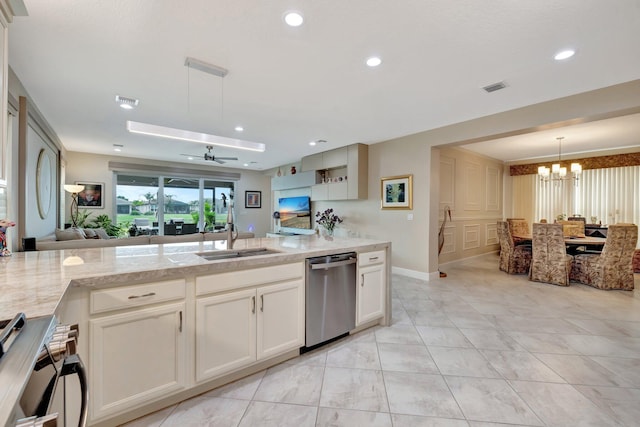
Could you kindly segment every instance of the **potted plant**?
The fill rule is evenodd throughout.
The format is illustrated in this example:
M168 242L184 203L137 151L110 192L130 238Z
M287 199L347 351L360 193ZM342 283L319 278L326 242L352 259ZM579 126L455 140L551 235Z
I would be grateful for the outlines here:
M323 212L317 212L315 216L317 217L316 222L324 228L328 236L332 236L336 225L343 222L342 218L335 214L332 208L328 208Z

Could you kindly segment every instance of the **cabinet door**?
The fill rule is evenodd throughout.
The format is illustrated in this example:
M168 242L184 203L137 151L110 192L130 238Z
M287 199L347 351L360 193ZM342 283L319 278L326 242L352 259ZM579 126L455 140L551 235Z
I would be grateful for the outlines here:
M358 306L356 326L381 317L384 315L384 309L385 273L384 264L378 264L376 265L360 268L359 273L359 284L357 288L357 302Z
M317 154L306 156L302 158L301 165L301 171L311 171L320 170L324 169L323 164L323 153L317 153Z
M231 293L199 298L196 303L196 380L200 381L218 376L254 362L256 358L256 289L250 289Z
M184 388L185 384L185 335L183 328L185 304L181 302L89 320L89 382L92 386L90 403L92 411L92 419L98 419L164 396Z
M348 162L348 152L347 147L342 147L336 149L330 150L323 153L323 165L324 169L329 169L341 167L345 167Z
M302 279L258 288L257 293L258 303L257 344L257 359L270 357L304 345L304 287Z
M311 201L320 201L329 200L328 191L329 184L320 184L316 185L311 186Z
M328 200L344 200L348 199L348 187L347 182L341 182L335 183L327 184L328 192Z

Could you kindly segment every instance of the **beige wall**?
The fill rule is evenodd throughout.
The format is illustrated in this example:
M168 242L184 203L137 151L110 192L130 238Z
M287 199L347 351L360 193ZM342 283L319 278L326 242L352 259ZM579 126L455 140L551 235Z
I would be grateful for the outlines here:
M445 263L497 250L499 246L497 234L497 221L502 218L503 163L462 149L454 148L445 148L440 151L440 164L439 187L440 191L439 220L442 224L445 209L447 205L451 210L451 221L448 217L443 231L444 244L439 257L439 263Z
M241 173L241 179L235 184L235 212L237 225L240 231L248 231L251 226L256 236L264 236L270 228L270 209L271 203L270 178L261 172L224 168L217 168L221 171ZM104 156L92 154L75 152L67 152L66 161L66 182L84 181L105 183L105 193L104 197L105 209L92 209L93 216L105 213L113 218L115 212L114 201L116 196L115 191L114 173L108 169L108 162L112 161L136 164L141 163L148 165L156 165L164 167L176 167L175 163L127 158L118 156ZM262 208L245 209L244 204L245 191L262 191ZM202 168L190 167L190 169L208 171L215 167ZM66 206L70 204L70 197L67 193ZM69 213L67 212L67 223Z

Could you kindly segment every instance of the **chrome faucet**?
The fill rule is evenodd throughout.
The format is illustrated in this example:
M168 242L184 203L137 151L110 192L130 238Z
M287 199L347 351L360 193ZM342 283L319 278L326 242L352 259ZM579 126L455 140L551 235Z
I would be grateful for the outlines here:
M227 221L227 240L226 238L227 245L227 249L233 249L233 245L238 236L237 230L234 230L233 215L233 202L230 201L228 206Z

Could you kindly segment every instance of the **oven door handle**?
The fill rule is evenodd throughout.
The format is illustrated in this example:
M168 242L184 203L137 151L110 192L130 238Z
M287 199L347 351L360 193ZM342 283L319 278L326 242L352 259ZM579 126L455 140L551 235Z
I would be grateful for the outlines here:
M85 427L88 413L88 398L89 400L88 386L84 364L78 354L74 354L66 357L62 367L60 377L74 374L78 375L81 391L81 401L80 416L78 426L81 427Z
M4 329L3 333L0 337L0 358L5 354L6 350L4 347L4 345L14 332L19 332L25 324L26 320L26 317L24 313L18 313L7 325Z

